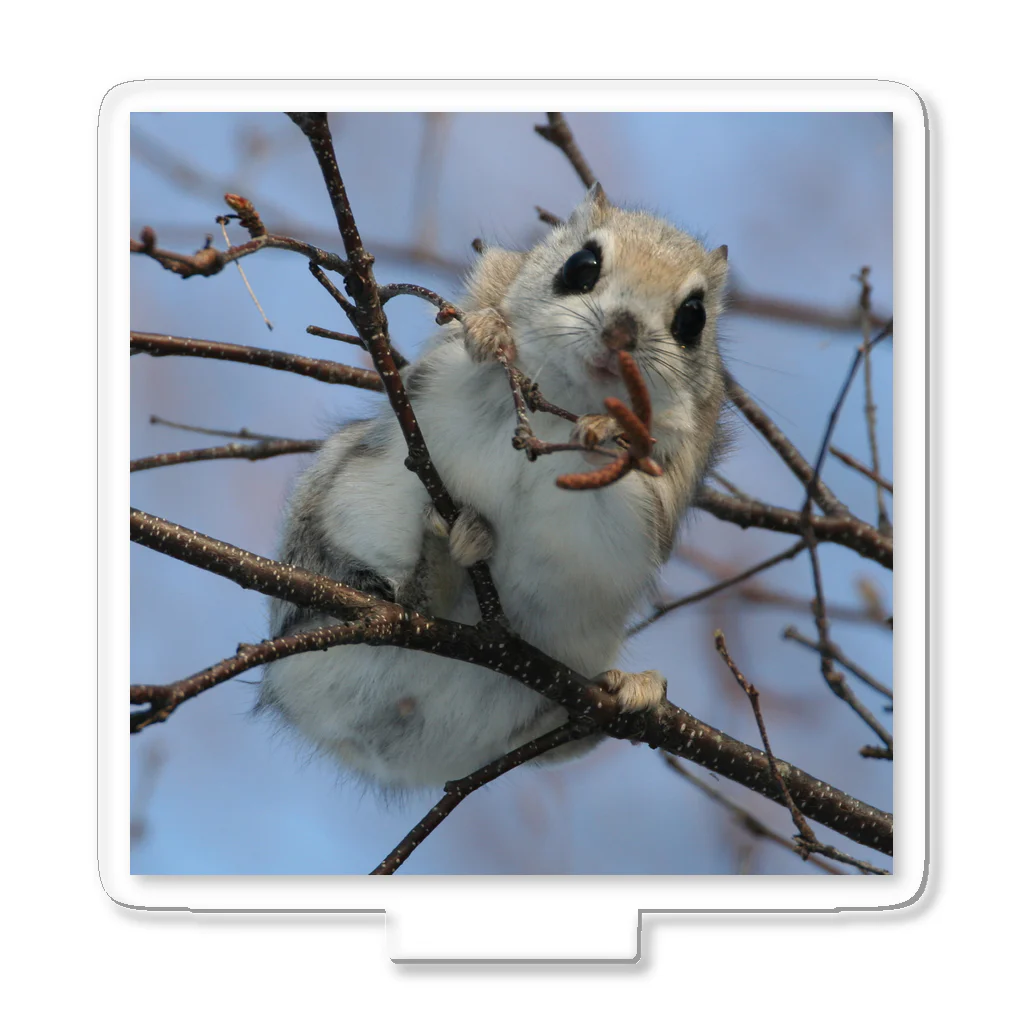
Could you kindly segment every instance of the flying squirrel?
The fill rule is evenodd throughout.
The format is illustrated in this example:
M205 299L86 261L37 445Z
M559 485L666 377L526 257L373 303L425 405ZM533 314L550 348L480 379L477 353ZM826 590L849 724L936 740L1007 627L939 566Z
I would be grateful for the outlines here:
M614 668L630 619L671 553L678 525L722 446L723 368L715 336L727 279L727 247L709 249L659 217L614 206L596 184L573 214L526 253L485 247L468 278L462 318L442 328L402 376L435 467L461 512L450 530L433 509L419 478L406 467L407 446L398 422L387 405L373 418L349 423L326 440L297 485L286 513L281 559L432 616L475 625L481 613L466 567L487 560L510 629L520 637L606 688L625 712L655 707L665 696L666 678L656 671L628 673ZM265 668L258 706L273 711L353 774L388 790L433 787L458 779L567 721L567 710L512 678L480 666L394 646L343 645L281 659ZM500 346L514 355L515 366L540 385L547 401L578 414L598 409L608 395L628 399L616 354L626 350L636 362L650 395L659 477L632 472L601 490L564 490L554 483L563 474L590 471L601 455L568 450L530 461L511 444L517 425L508 379L495 354ZM539 411L530 420L538 435L551 442L612 442L621 425L609 415L585 415L576 423ZM271 602L271 631L276 637L318 628L336 620L276 599ZM590 735L539 758L556 761L585 752L600 739Z

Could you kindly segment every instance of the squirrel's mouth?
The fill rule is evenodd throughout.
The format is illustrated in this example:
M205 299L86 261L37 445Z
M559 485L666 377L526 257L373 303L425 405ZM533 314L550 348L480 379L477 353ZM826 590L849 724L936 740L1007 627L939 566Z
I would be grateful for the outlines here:
M607 383L619 381L621 377L617 352L606 349L593 358L588 363L588 369L592 377L598 382Z

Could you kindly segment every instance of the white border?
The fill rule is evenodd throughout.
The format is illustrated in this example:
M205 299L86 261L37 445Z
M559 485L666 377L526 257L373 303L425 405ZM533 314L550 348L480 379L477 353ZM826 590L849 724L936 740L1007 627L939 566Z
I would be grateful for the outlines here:
M767 911L826 911L906 906L918 899L927 877L926 754L926 481L926 134L924 106L915 92L896 83L759 81L621 82L154 82L119 85L103 99L99 136L99 416L100 696L99 723L99 860L103 886L112 900L126 906L152 909L387 912L389 953L393 959L636 959L639 954L638 912ZM128 546L123 533L123 508L128 502L128 363L122 349L128 323L129 143L129 115L135 111L284 110L481 110L890 111L894 114L895 303L899 319L895 359L895 454L902 492L895 514L900 541L894 590L900 625L894 649L894 677L899 679L899 704L894 724L900 755L895 765L894 804L897 821L894 875L886 877L655 876L448 878L422 877L147 877L130 875L128 762L123 695L128 681Z

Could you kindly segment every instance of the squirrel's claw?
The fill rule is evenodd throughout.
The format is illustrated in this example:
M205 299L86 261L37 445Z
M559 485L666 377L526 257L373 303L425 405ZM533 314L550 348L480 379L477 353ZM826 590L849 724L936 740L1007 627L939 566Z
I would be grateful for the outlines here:
M667 690L667 682L665 676L655 670L633 673L612 669L596 677L594 681L609 693L616 697L620 713L627 714L649 711L657 707L664 701Z

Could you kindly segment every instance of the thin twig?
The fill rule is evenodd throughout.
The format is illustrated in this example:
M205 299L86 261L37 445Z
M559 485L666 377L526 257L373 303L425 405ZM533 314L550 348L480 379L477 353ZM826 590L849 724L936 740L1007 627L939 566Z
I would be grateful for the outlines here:
M259 219L259 215L248 201L238 197L232 197L248 204L247 212L238 216L243 216L251 228L250 235L254 238L264 236L267 232ZM266 315L256 295L240 262L236 262L235 265L242 281L251 299L256 307L268 329L273 331L273 324ZM230 247L230 239L227 232L227 223L229 219L229 215L217 217L217 222L220 224L224 240L226 246Z
M132 713L130 730L133 734L150 725L165 721L176 708L186 701L225 681L235 677L250 668L269 663L294 654L317 650L324 650L343 643L350 643L365 631L365 624L361 622L326 626L316 629L254 644L242 644L235 655L177 682L164 685L133 685L130 689L130 702L134 705L149 705L148 709Z
M833 642L828 652L833 659L845 667L871 688L892 700L894 695L892 689L877 680L865 670L854 662ZM802 635L794 626L788 626L783 632L783 638L797 642L807 648L818 652L822 652L822 644Z
M539 390L539 385L528 378L513 368L518 375L519 385L523 396L530 411L546 413L573 423L577 423L580 417L548 401Z
M859 346L829 416L823 440L819 449L812 476L806 483L808 495L820 503L820 494L823 487L820 476L824 462L839 415L861 362L867 353L880 342L891 336L894 323L890 320L876 335Z
M534 433L527 417L527 411L545 411L576 423L578 417L547 402L536 387L514 364L514 351L502 345L495 353L495 358L503 368L510 384L517 421L517 428L512 441L514 447L525 451L531 461L541 455L572 451L588 452L600 451L615 460L621 453L574 443L551 443L540 441ZM454 320L462 323L467 319L464 311L438 293L419 285L401 283L378 286L382 304L399 295L418 297L434 305L438 310L435 320L441 326ZM649 406L645 385L640 379L640 387ZM639 372L633 375L639 379Z
M357 336L333 331L310 324L305 330L308 334L357 346L363 349L363 340ZM393 345L392 351L396 367L401 370L410 363Z
M786 550L761 562L738 574L684 597L656 605L656 610L649 616L628 630L627 636L632 637L673 610L698 602L750 578L782 562L793 558L806 547L806 541L801 540Z
M334 331L314 325L310 325L306 327L306 333L316 336L348 344L354 345L362 349L364 344L358 336Z
M166 426L177 429L211 436L228 437L257 441L286 441L297 440L280 436L253 432L244 427L238 430L232 430L208 428L171 421L154 414L149 417L150 424Z
M829 452L842 462L874 482L889 492L893 493L893 486L892 482L883 477L847 453L830 444Z
M394 873L414 851L452 812L464 799L483 786L530 760L582 737L594 730L592 725L571 721L535 739L530 741L460 780L446 783L444 795L381 863L369 874L376 875L389 875Z
M816 841L810 828L803 814L797 807L790 795L771 750L766 728L760 708L759 693L753 685L747 681L734 662L728 651L724 635L720 630L716 630L714 636L716 649L732 673L736 681L748 696L755 718L772 774L801 837L808 842Z
M582 445L568 444L560 446L541 442L535 435L527 413L530 408L526 396L533 385L518 368L513 365L512 358L506 346L500 346L495 354L497 360L504 370L511 390L517 425L512 441L513 447L526 452L528 460L532 461L542 454L548 454L558 450L584 450Z
M877 435L877 408L874 403L870 360L871 342L871 286L869 282L870 267L864 266L859 276L861 287L859 306L861 314L864 361L865 411L873 478L878 481L880 476L880 465ZM878 512L878 527L883 534L891 536L893 531L886 507L881 483L876 482L876 493Z
M585 187L589 189L597 179L579 149L562 113L547 112L548 124L534 126L535 132L561 150L569 161Z
M437 293L420 285L405 283L395 283L378 286L381 304L385 304L393 298L400 295L419 297L437 307L439 311L435 321L441 326L453 319L461 319L462 313L456 306Z
M756 604L781 607L812 614L811 599L805 596L769 588L758 582L748 582L739 586L737 592L744 600ZM878 601L866 601L862 607L830 604L829 609L831 619L841 621L877 624L892 628L891 618ZM681 546L676 549L676 556L695 565L718 580L727 579L735 573L737 565L714 559L701 549Z
M130 461L130 473L179 464L222 459L244 459L255 461L287 454L303 453L317 451L323 442L312 440L275 440L247 444L233 443L211 447L165 453L140 458Z
M743 807L729 798L685 767L677 758L670 754L662 753L663 760L672 770L684 778L712 800L729 811L741 826L756 838L764 838L800 856L825 872L836 875L846 874L817 855L812 854L805 857L796 843L770 828Z
M715 631L716 649L749 699L773 776L798 832L797 839L798 851L805 859L813 851L835 860L855 866L864 873L885 874L890 873L865 861L853 858L831 846L820 843L805 817L792 798L780 765L772 753L766 728L760 708L759 693L753 685L748 682L729 654L723 632Z
M545 442L537 438L528 416L528 411L544 411L574 423L579 421L579 417L551 404L541 395L537 386L514 365L507 346L500 346L495 353L495 357L506 373L512 395L517 424L512 440L513 448L524 451L529 461L535 461L539 456L567 452L599 453L616 460L622 452L574 442L559 443Z
M326 275L316 263L310 261L308 268L311 274L339 306L347 317L351 320L355 313L355 308ZM365 341L362 345L365 349Z
M384 385L376 372L326 360L316 359L280 351L199 339L132 331L130 335L131 354L145 353L155 356L185 356L225 360L290 372L333 384L343 384L374 391L384 391Z
M810 557L815 596L812 606L815 624L819 635L819 658L822 677L834 695L846 703L878 736L891 752L893 745L893 736L857 697L846 682L844 675L835 668L834 645L831 638L817 547L812 531L808 530L808 552Z

